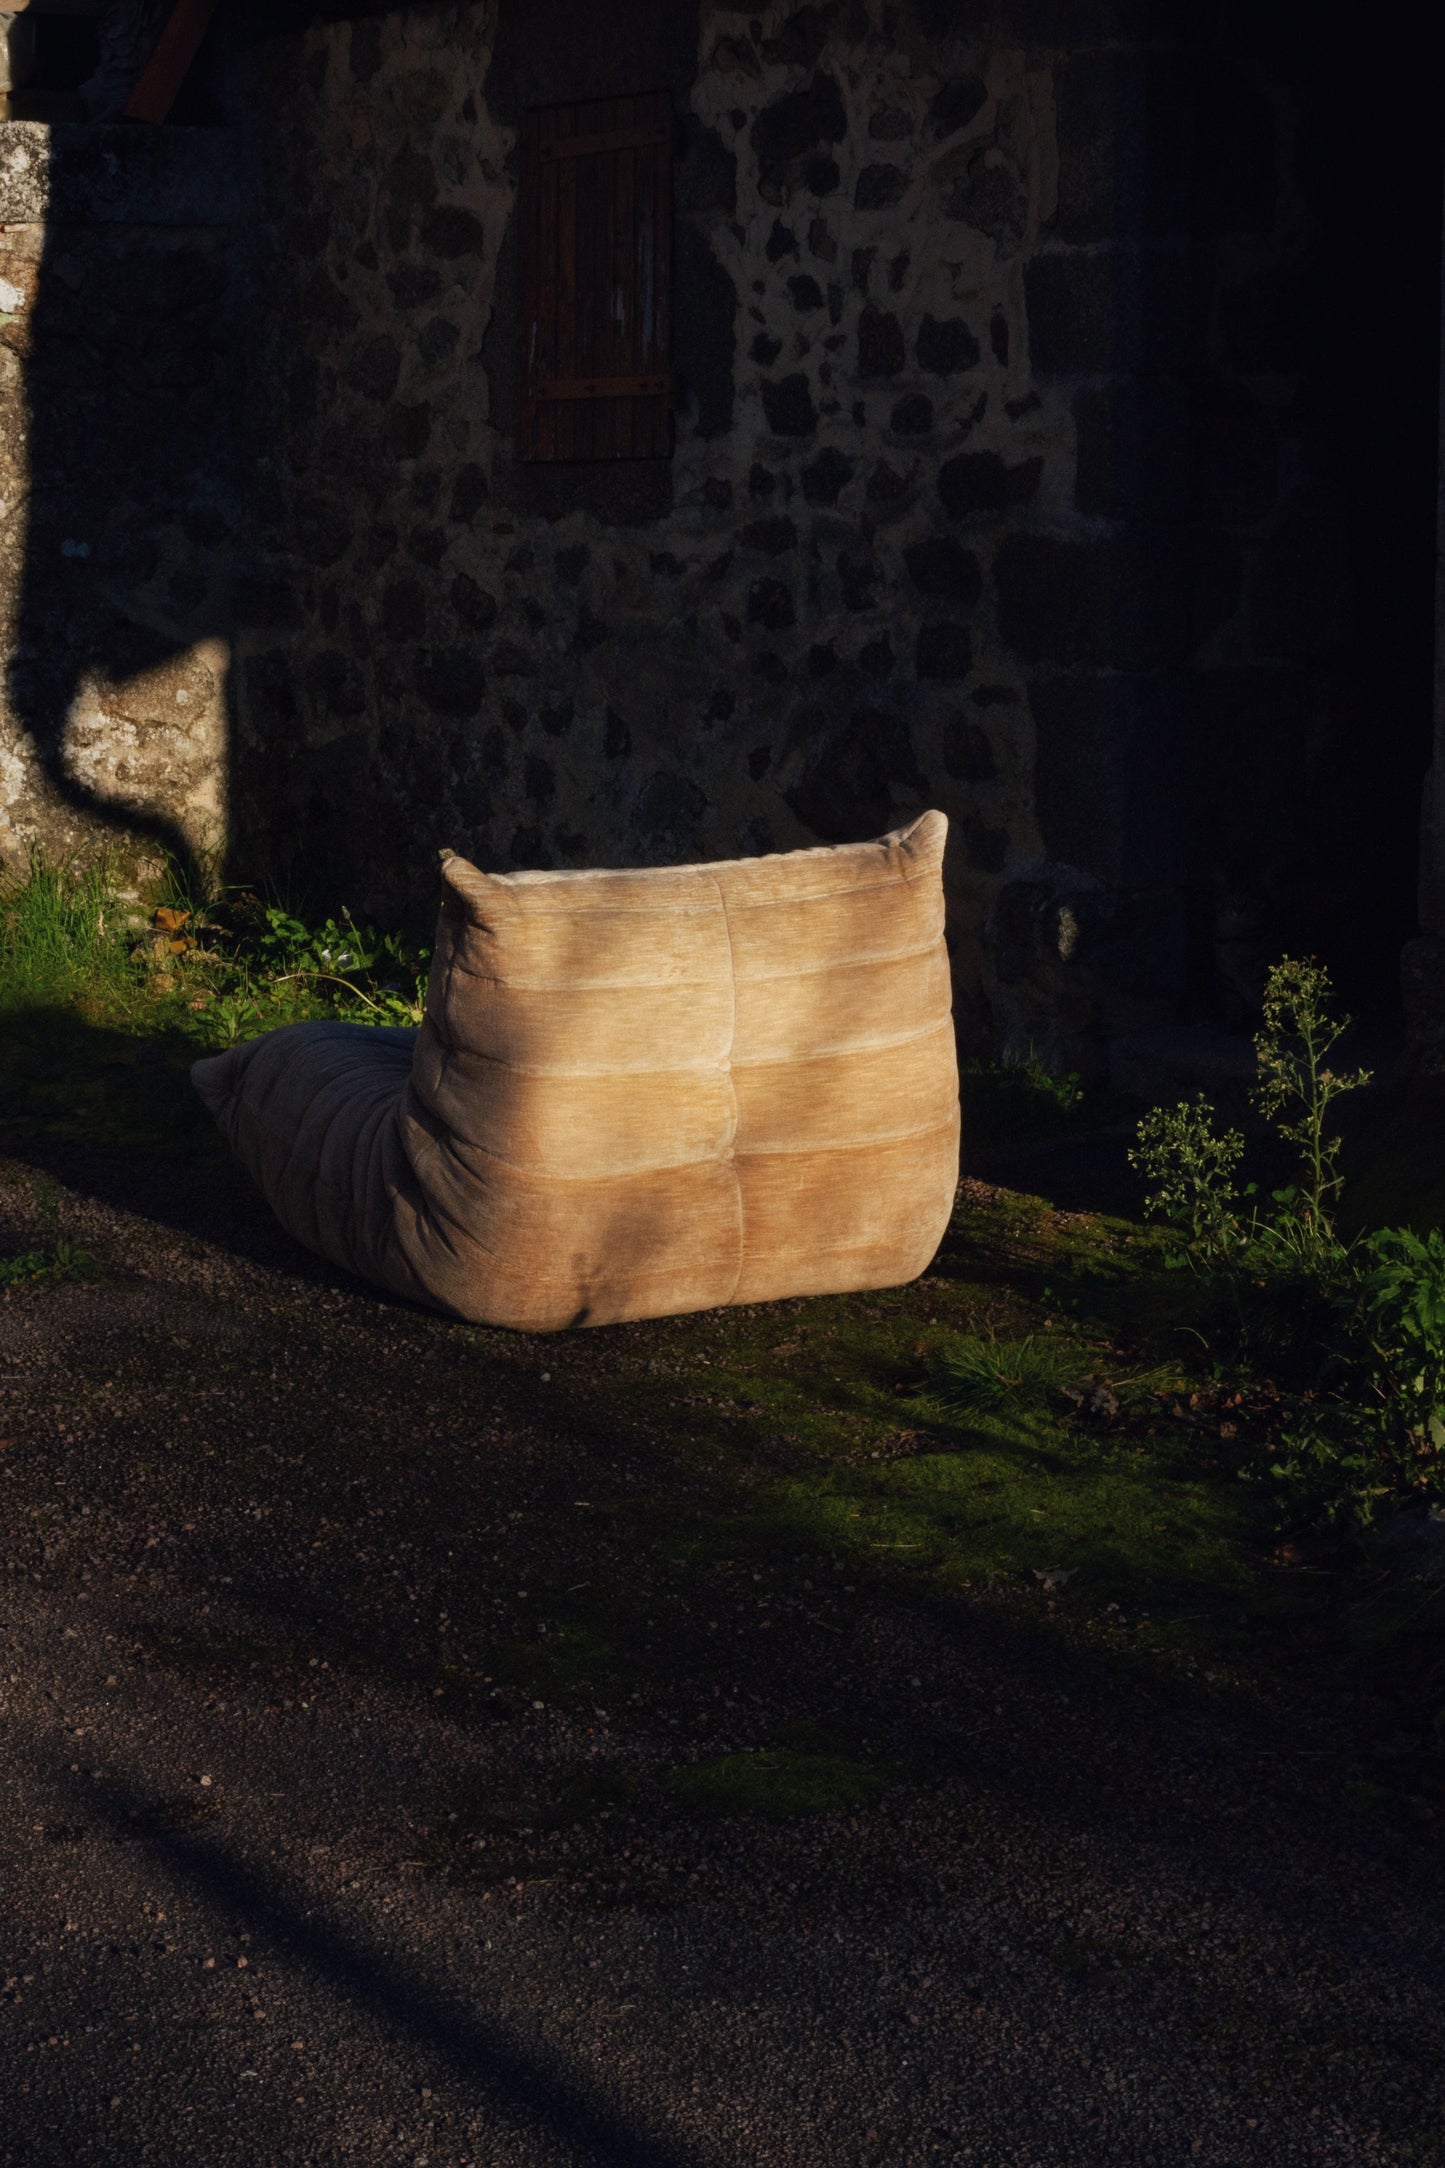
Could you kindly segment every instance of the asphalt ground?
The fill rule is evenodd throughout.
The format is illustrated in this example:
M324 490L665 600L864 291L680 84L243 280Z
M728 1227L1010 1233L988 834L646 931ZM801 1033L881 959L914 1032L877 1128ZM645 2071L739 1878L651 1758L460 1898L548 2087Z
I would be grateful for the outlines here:
M15 1163L0 1169L0 1230L12 1250L52 1223L103 1263L104 1276L0 1296L0 2161L22 2168L78 2163L771 2168L938 2162L997 2168L1441 2161L1442 1876L1435 1833L1374 1812L1354 1772L1365 1713L1339 1689L1174 1678L1061 1636L982 1591L936 1601L799 1556L763 1576L719 1574L697 1618L659 1586L651 1640L590 1699L574 1662L483 1672L477 1621L506 1649L542 1651L558 1576L638 1569L594 1533L607 1512L645 1552L648 1500L721 1480L693 1432L671 1324L536 1340L473 1332L382 1300L297 1253L239 1187L199 1199L187 1174L47 1186ZM818 1813L706 1813L673 1780L700 1760L846 1736L877 1781Z

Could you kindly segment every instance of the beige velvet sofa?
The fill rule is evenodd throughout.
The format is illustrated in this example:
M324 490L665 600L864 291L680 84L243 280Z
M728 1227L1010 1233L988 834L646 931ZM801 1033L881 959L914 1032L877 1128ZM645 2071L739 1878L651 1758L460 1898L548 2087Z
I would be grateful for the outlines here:
M930 811L907 828L868 843L677 868L493 875L444 853L444 894L424 1016L419 1032L322 1021L286 1027L194 1065L194 1084L289 1232L321 1255L402 1295L469 1319L541 1332L777 1298L899 1285L926 1269L949 1220L958 1174L958 1091L940 872L947 821Z

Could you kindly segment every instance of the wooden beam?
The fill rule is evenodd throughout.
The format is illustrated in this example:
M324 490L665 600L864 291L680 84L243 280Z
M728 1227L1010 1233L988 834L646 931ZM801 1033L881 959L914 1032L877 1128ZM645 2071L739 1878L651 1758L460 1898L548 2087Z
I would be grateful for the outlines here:
M157 125L166 120L192 64L216 8L217 0L178 0L121 116Z

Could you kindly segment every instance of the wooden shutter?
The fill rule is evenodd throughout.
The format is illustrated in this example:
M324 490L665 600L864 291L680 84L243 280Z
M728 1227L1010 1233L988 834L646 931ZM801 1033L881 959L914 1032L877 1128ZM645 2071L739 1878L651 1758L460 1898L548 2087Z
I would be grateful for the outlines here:
M670 369L672 111L666 93L553 108L525 115L522 132L520 227L522 240L520 450L523 458L550 461L656 458L670 455L672 387Z

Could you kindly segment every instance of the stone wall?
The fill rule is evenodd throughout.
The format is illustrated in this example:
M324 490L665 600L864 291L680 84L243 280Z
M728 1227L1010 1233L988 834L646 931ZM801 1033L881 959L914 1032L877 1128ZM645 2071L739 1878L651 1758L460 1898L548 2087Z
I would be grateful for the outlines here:
M235 394L227 373L237 198L225 137L213 132L92 129L9 122L0 128L0 800L0 865L12 867L37 845L56 859L107 847L141 871L169 850L183 857L222 853L226 840L231 731L227 695L230 564L240 517L229 453Z
M275 121L258 159L269 181L263 287L286 299L258 378L279 392L265 467L272 533L241 624L240 723L256 845L280 832L368 908L392 912L427 890L430 851L447 842L497 866L710 857L868 834L933 802L951 814L950 923L965 1027L1096 1063L1121 1031L1177 1012L1246 1018L1266 958L1288 944L1330 947L1375 877L1349 822L1391 766L1355 706L1339 384L1322 336L1328 225L1311 189L1324 129L1286 54L1147 48L1075 9L1000 8L986 43L959 29L961 10L870 1L765 11L642 0L621 11L505 0L335 20L263 49L245 106ZM679 106L676 456L665 466L526 467L513 458L516 118L525 105L667 86Z
M0 845L145 808L152 836L212 833L227 795L231 865L385 917L428 914L439 845L499 867L713 858L870 834L933 803L951 815L950 931L964 1034L1098 1067L1134 1028L1175 1018L1245 1023L1269 957L1312 947L1370 986L1404 933L1429 696L1414 689L1412 580L1430 559L1410 520L1410 341L1393 344L1391 399L1367 397L1336 311L1340 255L1366 231L1377 262L1408 223L1395 167L1338 161L1355 63L1247 24L1241 38L1162 36L1122 5L1003 0L984 35L948 0L837 0L751 12L705 0L422 0L391 8L328 0L325 21L254 39L228 80L247 209L243 230L91 216L85 239L0 236L16 263L29 248L52 326L0 396L12 437L40 426L49 510L27 544L28 624L60 628L59 688L13 717L36 640L17 621ZM517 119L529 105L667 88L677 109L676 454L668 462L527 466L515 458ZM67 418L101 383L114 473L85 507L88 459ZM118 301L132 252L163 357L127 333ZM1413 119L1402 65L1394 105L1399 143L1439 144ZM117 203L103 147L79 202ZM174 431L141 425L143 400L176 402Z
M270 260L292 288L302 337L269 374L287 382L275 475L299 547L264 568L261 609L242 630L241 722L268 777L267 747L287 745L301 848L367 870L365 905L396 909L444 842L501 866L714 857L866 834L939 801L957 820L952 891L961 994L978 998L984 920L1008 866L1039 854L1030 803L1031 736L1018 671L1002 651L986 565L995 528L1066 491L1065 425L1030 396L1020 270L1052 208L1050 89L1021 51L963 55L860 35L839 49L818 13L754 39L739 15L636 14L633 39L562 37L546 13L471 7L329 26L272 53L258 106L303 77L310 95L290 107L289 155L265 161L284 181ZM675 308L681 400L671 463L573 468L520 467L513 455L516 298L513 149L522 105L659 84L675 88L681 113Z

